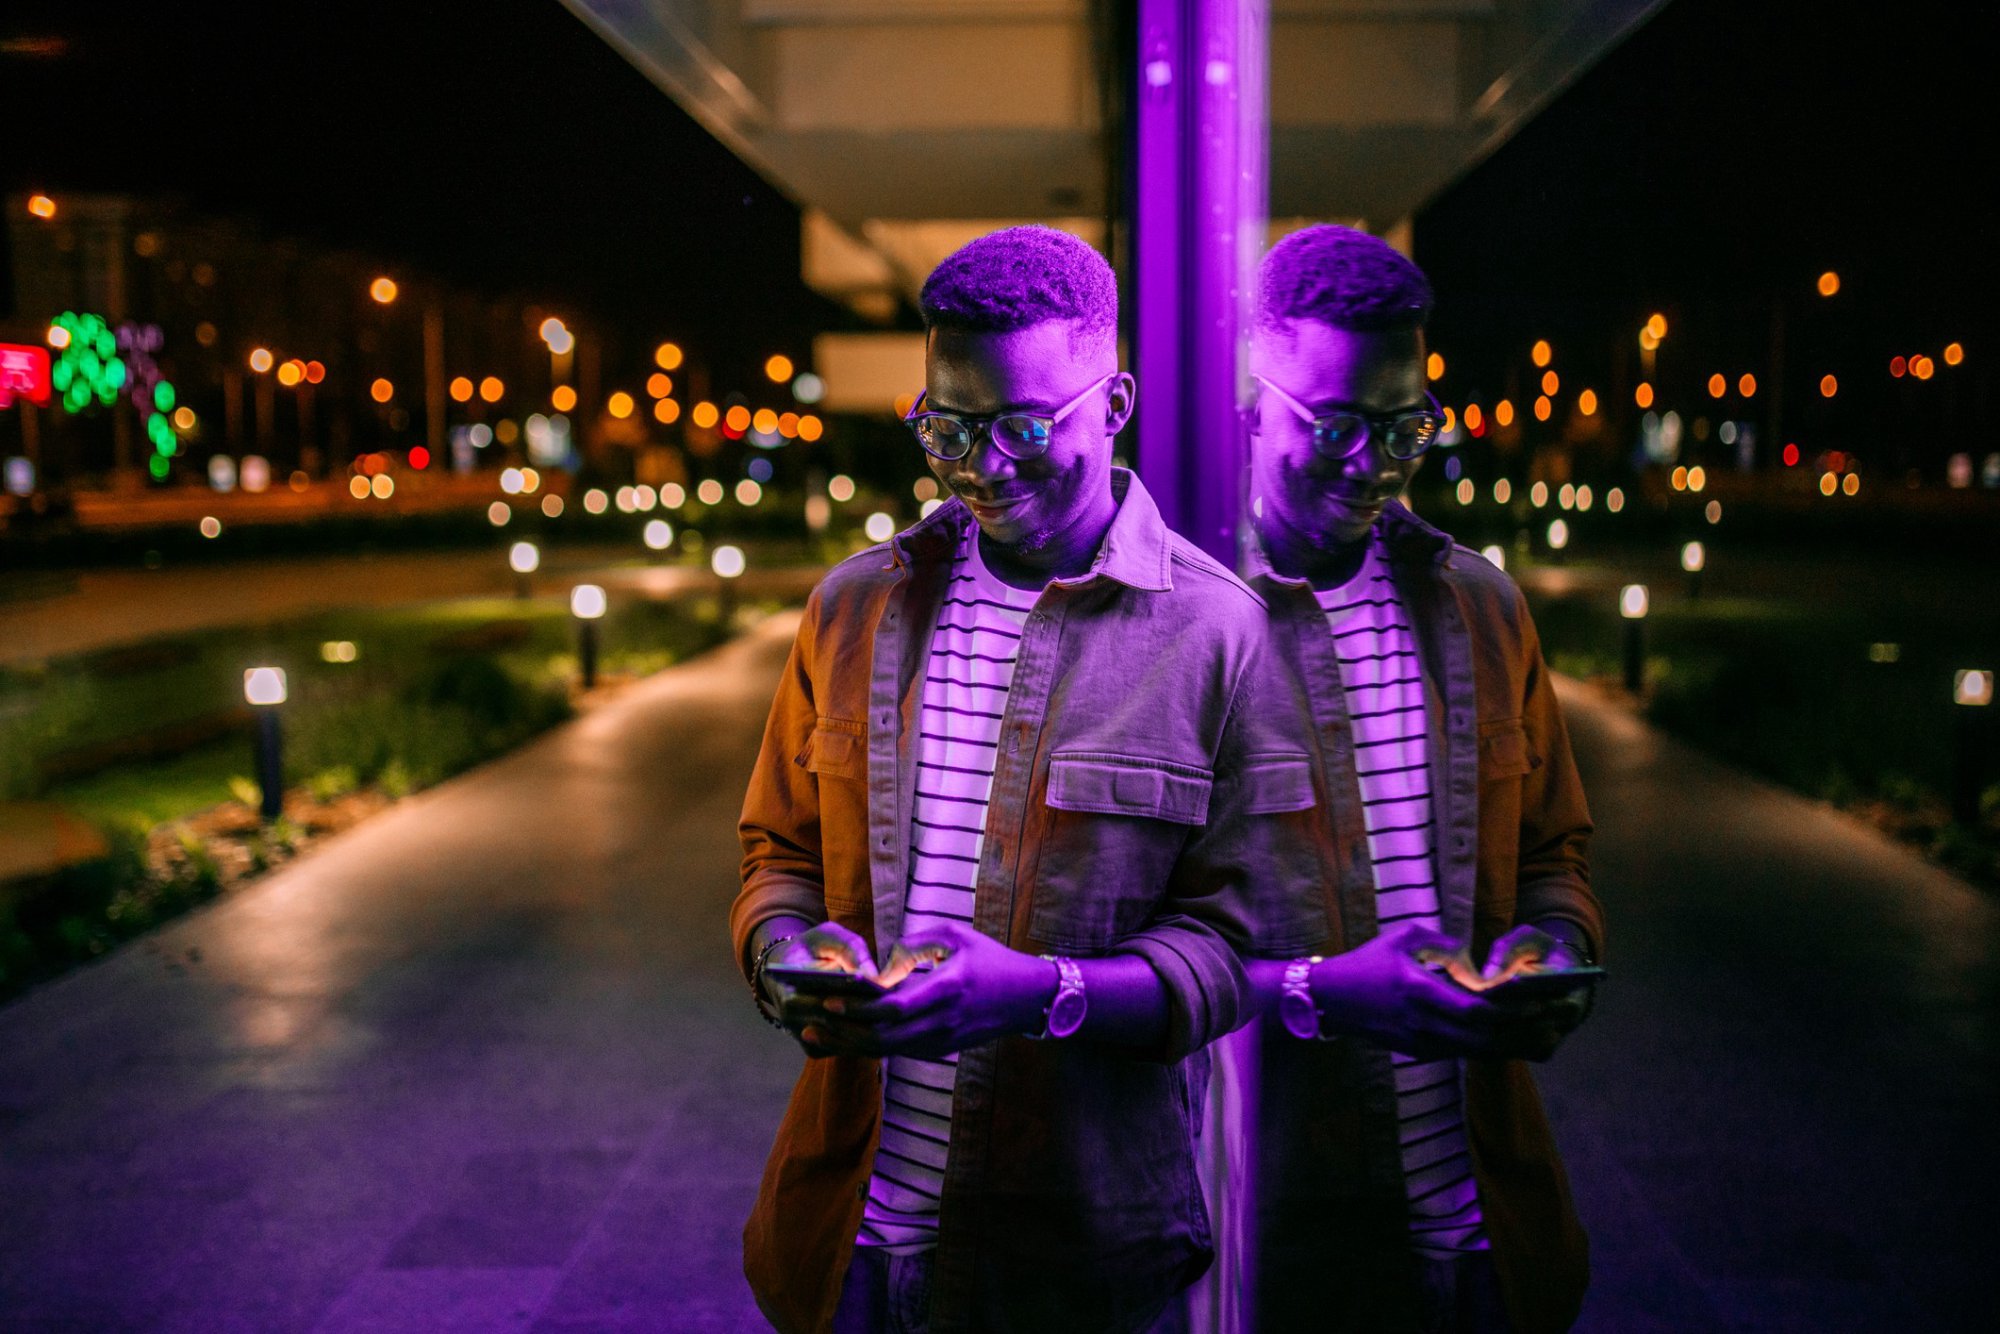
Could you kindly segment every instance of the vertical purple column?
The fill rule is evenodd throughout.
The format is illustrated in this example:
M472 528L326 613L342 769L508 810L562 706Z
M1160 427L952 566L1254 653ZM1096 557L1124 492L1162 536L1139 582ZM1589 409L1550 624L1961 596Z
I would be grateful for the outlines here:
M1266 222L1268 0L1139 0L1133 215L1137 353L1141 401L1138 468L1170 524L1229 566L1236 567L1243 498L1248 321L1253 315L1255 266L1262 253Z
M1136 360L1140 389L1138 470L1169 523L1227 566L1237 569L1244 526L1249 390L1247 333L1254 315L1256 265L1262 256L1267 225L1269 0L1139 0L1134 120L1133 250ZM1254 1114L1260 1086L1258 1025L1218 1042L1199 1169L1215 1227L1217 1263L1186 1297L1187 1327L1198 1334L1249 1334L1256 1326L1252 1287L1257 1149Z

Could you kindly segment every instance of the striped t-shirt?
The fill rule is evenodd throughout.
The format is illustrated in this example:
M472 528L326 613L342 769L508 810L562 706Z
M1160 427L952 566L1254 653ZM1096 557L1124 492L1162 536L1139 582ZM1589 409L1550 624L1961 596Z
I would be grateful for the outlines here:
M989 571L979 557L976 525L968 525L931 644L915 749L918 767L910 844L911 856L905 903L906 933L947 920L972 922L976 878L998 741L1019 640L1039 592L1010 588ZM884 1061L884 1126L856 1243L883 1246L895 1255L918 1252L936 1245L939 1198L947 1158L957 1054L937 1059L895 1055Z
M1419 660L1408 617L1384 563L1379 533L1371 534L1362 565L1354 578L1338 588L1315 592L1333 637L1350 715L1361 798L1377 894L1378 923L1383 931L1411 921L1435 928L1441 923L1434 853L1435 829L1428 754L1428 721ZM1463 1122L1459 1062L1452 1058L1425 1060L1393 1053L1400 1137L1414 1249L1433 1256L1488 1248Z

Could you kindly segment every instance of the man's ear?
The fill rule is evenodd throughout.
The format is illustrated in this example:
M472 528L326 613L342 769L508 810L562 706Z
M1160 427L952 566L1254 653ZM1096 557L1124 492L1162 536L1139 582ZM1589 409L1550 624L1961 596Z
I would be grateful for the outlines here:
M1106 433L1108 437L1117 435L1130 420L1136 404L1136 381L1129 372L1121 372L1107 384Z

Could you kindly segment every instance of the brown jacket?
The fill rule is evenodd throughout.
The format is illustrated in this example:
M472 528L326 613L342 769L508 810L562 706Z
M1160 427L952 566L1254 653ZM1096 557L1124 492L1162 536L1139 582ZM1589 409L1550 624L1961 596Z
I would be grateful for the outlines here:
M960 1054L932 1290L933 1330L1136 1330L1209 1264L1212 1244L1191 1153L1207 1064L1195 1053L1239 1022L1255 832L1275 824L1252 814L1311 801L1304 752L1253 753L1247 741L1268 623L1262 602L1229 572L1167 529L1136 476L1114 470L1118 512L1091 572L1049 585L1024 628L1004 719L976 888L975 927L1021 951L1143 956L1169 992L1172 1031L1163 1050L1143 1054L1087 1041L1000 1040ZM757 925L778 914L838 922L865 936L881 959L901 930L923 674L954 551L971 515L954 500L900 536L838 565L812 594L778 690L741 817L743 887L730 916L739 964ZM745 1270L764 1313L784 1332L826 1330L849 1262L879 1133L881 1085L877 1061L835 1056L807 1061L781 1124L745 1234Z
M1441 926L1482 961L1492 940L1518 923L1565 919L1597 949L1604 937L1600 905L1590 886L1586 850L1592 824L1535 629L1519 590L1506 575L1396 504L1380 518L1393 579L1412 619L1430 712ZM1403 1327L1414 1279L1388 1053L1354 1041L1299 1042L1273 1022L1265 1025L1260 1127L1259 1327L1390 1331ZM1577 1314L1587 1282L1587 1246L1529 1069L1520 1061L1472 1060L1465 1062L1465 1109L1473 1164L1495 1265L1518 1334L1567 1329ZM1311 588L1275 575L1259 555L1250 579L1272 608L1272 655L1290 667L1285 730L1310 744L1319 807L1287 817L1287 873L1321 887L1316 903L1302 903L1315 953L1335 953L1376 934L1375 895L1338 660ZM1260 953L1291 954L1288 941L1259 941ZM1287 937L1306 924L1286 921Z

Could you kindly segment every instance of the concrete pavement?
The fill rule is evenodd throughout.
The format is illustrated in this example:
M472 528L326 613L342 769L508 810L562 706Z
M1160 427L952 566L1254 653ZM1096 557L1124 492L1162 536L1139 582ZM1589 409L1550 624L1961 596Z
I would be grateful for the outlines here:
M713 654L658 676L510 757L416 798L239 894L0 1011L0 1330L732 1330L761 1328L740 1278L737 1233L798 1056L756 1019L726 954L724 914L737 877L733 818L793 617L784 615ZM1615 932L1600 1012L1546 1071L1545 1086L1595 1247L1597 1278L1584 1327L1595 1331L1977 1329L1992 1306L1982 1271L1994 1170L1996 910L1992 901L1836 815L1712 764L1565 686L1599 829L1596 870Z

